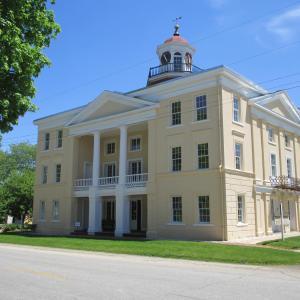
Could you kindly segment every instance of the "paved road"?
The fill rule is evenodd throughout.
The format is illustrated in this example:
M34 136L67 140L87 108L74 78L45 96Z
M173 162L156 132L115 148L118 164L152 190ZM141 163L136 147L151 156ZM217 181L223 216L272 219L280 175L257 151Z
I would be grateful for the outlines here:
M0 245L0 300L13 299L117 299L254 299L300 299L300 267L283 267L279 268L253 267L163 259L121 255L100 254L74 251L54 250L4 245Z

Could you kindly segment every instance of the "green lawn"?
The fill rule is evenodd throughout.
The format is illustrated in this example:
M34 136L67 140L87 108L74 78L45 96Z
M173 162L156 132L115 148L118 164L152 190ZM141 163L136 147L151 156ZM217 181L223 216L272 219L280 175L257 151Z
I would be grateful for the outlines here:
M288 249L299 249L300 251L300 236L298 236L296 237L287 238L283 241L281 240L266 242L262 244L266 245L283 248Z
M186 259L190 260L207 261L248 264L263 265L300 264L300 253L297 253L267 248L214 244L216 243L198 242L172 241L167 240L153 241L136 241L114 240L103 240L86 238L72 237L58 237L36 236L29 236L18 234L0 234L0 243L5 243L25 245L42 246L57 248L71 249L114 253L131 254L149 256Z

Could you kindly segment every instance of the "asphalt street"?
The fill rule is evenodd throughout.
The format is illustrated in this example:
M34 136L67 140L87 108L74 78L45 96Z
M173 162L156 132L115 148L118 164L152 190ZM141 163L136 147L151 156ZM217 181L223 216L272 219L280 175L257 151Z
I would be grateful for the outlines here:
M144 299L254 299L300 299L300 267L268 267L246 266L199 262L134 256L47 249L22 246L0 245L0 300L25 299Z

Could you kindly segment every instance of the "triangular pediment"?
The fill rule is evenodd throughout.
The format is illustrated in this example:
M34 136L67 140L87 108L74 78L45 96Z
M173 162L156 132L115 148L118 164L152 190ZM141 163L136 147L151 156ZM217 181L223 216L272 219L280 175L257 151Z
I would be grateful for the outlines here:
M278 92L276 93L267 95L253 99L250 101L254 102L259 105L287 119L300 124L300 115L299 111L292 101L291 101L286 93L282 92Z
M96 99L92 101L77 115L66 125L71 125L97 119L111 116L126 112L140 108L148 106L154 104L148 101L127 96L123 94L105 91L99 95Z

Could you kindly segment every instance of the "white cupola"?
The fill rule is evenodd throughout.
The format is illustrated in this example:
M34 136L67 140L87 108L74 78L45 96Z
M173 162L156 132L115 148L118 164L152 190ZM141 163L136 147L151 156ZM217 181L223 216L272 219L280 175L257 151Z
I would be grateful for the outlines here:
M168 39L162 44L157 47L157 54L159 59L160 65L156 67L150 68L149 74L148 81L147 85L151 85L167 80L178 77L182 77L188 75L196 70L192 63L193 56L196 50L185 39L180 36L179 31L179 24L176 24L174 33L172 37ZM200 70L199 68L196 69Z

